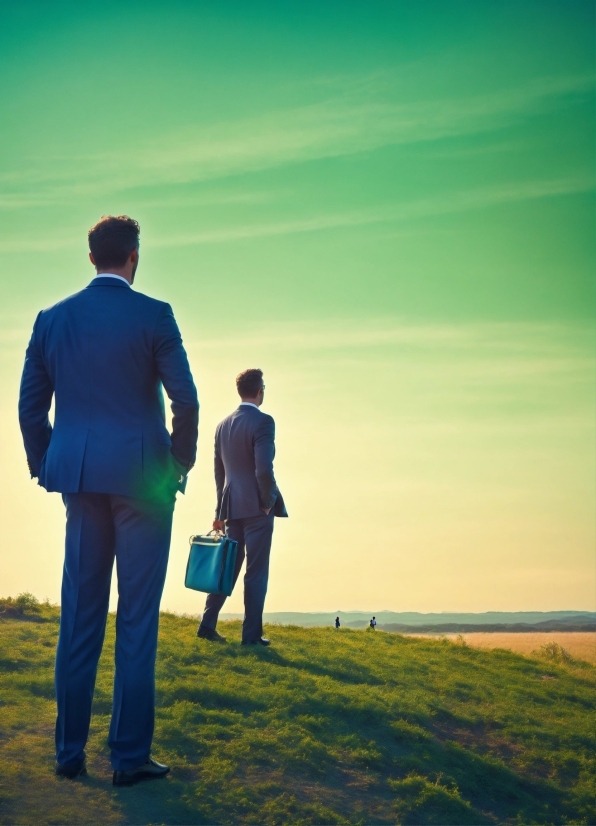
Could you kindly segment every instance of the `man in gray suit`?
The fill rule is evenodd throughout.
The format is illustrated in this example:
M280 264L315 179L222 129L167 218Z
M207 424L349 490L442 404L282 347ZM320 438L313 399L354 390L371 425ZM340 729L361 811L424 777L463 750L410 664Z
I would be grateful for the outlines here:
M234 585L246 554L245 591L244 595L245 611L241 644L259 644L267 646L271 642L262 636L262 617L267 587L274 516L288 517L283 499L274 478L273 461L275 454L275 424L273 418L259 410L264 398L263 372L258 369L249 369L237 376L236 383L241 400L240 406L216 427L214 468L217 493L217 505L213 529L225 530L227 535L238 542L238 552L234 576ZM218 616L226 599L224 595L210 594L207 598L205 610L196 636L213 641L224 642L225 638L216 631Z

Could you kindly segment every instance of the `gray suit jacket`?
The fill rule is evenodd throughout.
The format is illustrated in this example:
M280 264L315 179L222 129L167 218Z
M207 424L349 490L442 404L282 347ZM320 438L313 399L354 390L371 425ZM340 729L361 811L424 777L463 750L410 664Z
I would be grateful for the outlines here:
M253 406L241 405L216 428L214 468L217 493L216 518L223 520L245 518L263 515L263 509L273 508L274 516L287 517L287 513L283 499L275 480L273 470L273 461L275 454L275 426L273 418Z

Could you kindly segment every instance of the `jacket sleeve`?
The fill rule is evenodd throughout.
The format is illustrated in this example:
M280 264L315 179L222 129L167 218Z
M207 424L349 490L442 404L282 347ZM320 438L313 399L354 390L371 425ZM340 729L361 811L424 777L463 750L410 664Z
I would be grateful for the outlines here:
M263 416L253 439L255 463L255 471L262 507L266 509L273 507L278 495L278 490L273 471L273 462L275 455L275 424L273 418L269 416Z
M37 317L26 353L20 388L19 403L19 420L29 469L32 478L39 476L41 463L51 441L52 429L48 416L54 391L53 384L44 364L38 340L38 324L41 313Z
M217 496L217 501L215 517L217 519L221 519L221 512L224 486L225 484L225 470L223 461L221 457L219 446L219 426L216 431L215 439L214 460L214 472Z
M159 316L154 335L154 352L159 376L170 400L173 415L171 441L171 452L175 460L189 470L194 465L196 457L198 434L199 402L182 339L170 305L166 304Z

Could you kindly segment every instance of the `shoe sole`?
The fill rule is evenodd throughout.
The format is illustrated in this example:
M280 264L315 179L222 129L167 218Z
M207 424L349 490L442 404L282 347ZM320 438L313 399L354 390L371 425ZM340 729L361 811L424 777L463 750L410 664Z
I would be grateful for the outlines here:
M74 773L58 772L57 770L55 773L57 777L62 778L73 780L78 778L87 776L87 770L85 766L82 769Z
M118 781L114 779L112 785L115 786L130 786L135 785L140 782L165 778L169 772L169 771L162 774L147 774L126 780Z
M256 643L250 642L242 642L241 645L246 646L259 646L265 648L271 647L271 644L266 644L255 642Z

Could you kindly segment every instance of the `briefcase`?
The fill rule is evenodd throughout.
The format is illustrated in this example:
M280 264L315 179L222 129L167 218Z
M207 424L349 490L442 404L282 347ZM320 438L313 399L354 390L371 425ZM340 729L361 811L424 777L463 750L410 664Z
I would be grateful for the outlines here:
M196 535L190 537L190 549L185 578L185 587L202 592L230 596L233 588L233 581L238 545L236 541L218 533L212 531L206 535Z

